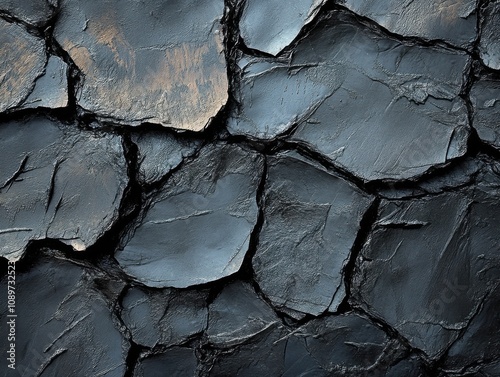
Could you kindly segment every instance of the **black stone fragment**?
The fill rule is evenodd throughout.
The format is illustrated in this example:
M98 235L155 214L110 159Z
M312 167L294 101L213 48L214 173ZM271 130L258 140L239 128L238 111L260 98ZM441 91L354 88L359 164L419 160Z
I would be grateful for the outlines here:
M479 49L481 58L484 64L489 67L496 70L500 70L500 42L499 38L500 30L500 3L497 1L490 1L483 11L482 25Z
M80 251L92 245L117 221L120 202L128 182L126 165L120 137L112 135L103 135L79 131L75 126L66 126L58 122L41 117L35 117L26 121L12 121L0 125L0 146L3 156L0 162L0 255L12 260L19 259L30 241L44 239L57 239Z
M132 141L138 146L139 173L142 183L151 184L157 182L172 170L179 166L185 158L194 155L201 146L201 140L186 139L182 134L176 135L170 133L154 132L141 133L132 133Z
M57 10L58 0L0 0L0 12L5 13L6 15L14 17L27 23L36 26L42 27L54 16Z
M125 324L131 332L134 343L151 348L157 345L164 345L169 346L181 344L190 337L205 330L207 326L207 312L206 302L207 296L206 292L190 291L182 291L169 289L159 290L153 290L137 287L131 287L125 294L122 301L122 311L121 316Z
M345 296L344 277L343 269L350 257L351 250L359 230L361 220L373 199L342 179L327 172L322 168L294 153L286 153L269 158L268 175L265 186L264 203L264 220L253 264L256 280L263 292L279 310L288 309L309 314L318 315L328 310L335 311Z
M412 346L425 352L429 358L435 358L443 354L470 324L486 295L499 280L498 270L500 243L497 225L499 221L500 205L498 198L500 190L500 177L496 166L483 168L475 186L411 200L382 200L375 224L361 253L351 292L353 296L352 303L362 307L391 326L407 339Z
M188 163L171 176L152 203L144 218L122 250L117 253L116 258L121 266L128 274L146 285L154 287L172 287L181 288L217 280L238 271L248 248L250 236L257 220L258 211L256 199L257 188L260 182L263 169L263 159L261 155L232 145L215 144L205 147L194 161Z
M133 374L134 377L183 377L196 376L197 360L194 350L189 348L173 347L163 353L150 356L140 360Z
M118 323L112 312L112 303L95 288L93 275L90 269L82 267L68 261L52 257L38 259L32 267L26 271L16 271L16 338L15 342L16 354L16 369L12 370L5 367L2 372L4 376L38 376L42 377L65 376L86 377L91 376L122 377L126 369L125 360L128 349L128 343L119 330ZM7 305L0 308L3 323L13 318L7 316ZM0 346L2 356L6 355L9 342L3 341ZM0 282L1 292L7 292L7 280L4 276ZM7 339L6 326L2 325L1 329L2 339Z
M496 80L487 80L481 80L475 83L471 90L471 101L474 107L473 126L482 140L500 150L500 81Z

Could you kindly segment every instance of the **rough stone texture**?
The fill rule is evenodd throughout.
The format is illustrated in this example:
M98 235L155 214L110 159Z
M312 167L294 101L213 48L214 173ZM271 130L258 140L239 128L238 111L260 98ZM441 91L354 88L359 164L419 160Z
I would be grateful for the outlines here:
M77 94L78 105L104 119L122 124L137 125L144 122L157 123L169 127L198 131L203 129L226 103L228 84L221 29L219 23L224 11L223 0L197 1L153 1L139 2L132 0L103 2L96 0L82 2L75 0L61 0L61 14L56 24L54 35L84 75L83 83Z
M51 56L48 60L45 70L45 74L37 79L33 90L24 102L22 106L24 108L35 108L39 107L54 108L61 108L67 106L68 102L68 87L67 78L68 72L67 65L59 57Z
M473 126L482 140L500 150L500 81L490 80L482 80L477 82L476 82L471 91L471 101L474 107Z
M276 55L292 42L297 36L302 27L313 19L316 15L320 8L326 0L302 0L289 3L279 0L262 1L256 0L245 0L239 26L241 35L247 47L258 50L272 55Z
M16 326L17 367L16 375L47 377L69 375L77 377L94 376L118 377L123 376L126 366L125 362L129 344L120 332L110 306L104 296L95 289L94 281L90 270L64 260L51 257L38 260L34 266L26 271L16 271L16 310L18 317L6 317L8 313L6 305L1 308L2 323L15 318ZM7 354L7 341L2 341L0 347L3 356ZM2 293L7 291L6 276L0 282ZM3 340L7 340L6 327L2 325L1 330ZM12 375L3 373L8 369L3 369L2 375Z
M34 86L35 80L42 75L46 60L45 47L44 41L28 33L23 27L16 24L7 22L0 18L0 56L2 57L0 61L0 113L17 106L21 104L30 93Z
M259 138L274 138L296 124L296 130L292 130L292 139L303 143L322 154L340 167L365 180L390 179L405 179L420 175L433 167L465 154L469 130L465 102L458 97L462 84L462 76L468 60L464 53L440 48L425 48L413 45L406 45L363 28L354 27L347 18L334 12L317 26L310 34L299 43L292 58L287 64L250 62L244 73L239 95L240 106L233 109L229 125L229 132ZM273 84L279 77L280 85Z
M139 172L141 181L147 184L151 184L160 180L171 171L179 166L186 157L191 157L197 152L201 145L201 139L194 140L185 138L181 134L175 135L170 133L156 132L149 132L140 134L136 133L132 134L132 141L137 145L138 149Z
M120 137L111 135L98 135L87 132L80 132L76 129L42 117L37 117L24 122L14 121L0 125L0 148L4 156L0 161L0 254L10 260L19 260L30 241L48 238L60 240L78 250L83 250L97 241L111 226L117 219L120 202L127 183L127 173Z
M152 204L144 219L124 248L115 257L126 272L148 286L157 287L175 287L179 288L210 282L232 274L238 271L248 248L250 236L257 219L257 210L256 193L262 174L263 158L257 153L244 150L240 147L219 145L211 145L202 150L198 158L173 174Z
M4 13L9 16L14 17L30 24L43 27L56 12L58 0L0 0L0 14Z
M276 307L317 315L327 310L335 311L345 295L343 269L349 258L363 216L370 204L370 198L348 183L294 154L286 154L269 159L268 176L265 187L264 212L264 222L259 238L259 243L253 262L256 280L262 290Z
M140 361L134 373L134 377L162 377L166 376L173 377L184 377L195 376L197 364L197 359L193 350L188 348L174 347L169 349L164 353L148 357Z
M422 350L432 359L440 355L459 337L461 331L469 326L491 286L499 279L498 270L500 243L497 227L500 205L498 201L500 178L494 169L484 174L483 183L475 188L407 201L382 201L374 227L361 253L352 291L361 306L386 322L407 338L411 345Z
M476 38L476 27L477 17L475 0L422 0L418 1L408 0L390 0L386 1L370 0L340 0L339 2L357 14L370 18L391 32L404 36L414 36L429 40L442 40L454 45L468 48Z
M500 165L498 39L500 1L380 1L176 0L6 1L0 0L0 285L0 377L66 376L321 377L500 377L500 232ZM16 318L15 345L7 336L9 318Z
M137 344L149 347L153 347L159 344L169 346L179 344L195 334L202 332L207 326L207 316L208 312L206 302L206 292L188 291L179 291L167 289L159 291L133 287L125 293L122 303L122 319L131 332L133 341Z
M486 7L483 13L484 17L482 21L482 28L479 48L481 59L485 65L493 69L500 70L500 42L498 36L500 32L500 4L496 1L491 1Z

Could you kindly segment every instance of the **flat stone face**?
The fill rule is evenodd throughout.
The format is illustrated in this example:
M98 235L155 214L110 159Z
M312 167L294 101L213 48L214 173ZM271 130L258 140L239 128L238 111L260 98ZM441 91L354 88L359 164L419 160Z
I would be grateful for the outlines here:
M168 346L180 344L193 335L201 332L206 329L208 312L206 304L207 292L187 291L182 291L166 289L160 291L134 287L127 290L123 298L121 316L125 324L132 334L132 340L137 344L152 348L157 345L164 345Z
M473 126L482 140L500 150L500 81L490 80L482 80L475 83L471 90L471 101L474 107Z
M52 109L66 107L68 103L68 81L67 83L68 67L61 58L52 55L48 60L45 70L45 74L37 79L33 90L24 102L22 106L24 108L34 108L43 107Z
M484 363L489 360L496 360L496 351L500 346L499 327L500 329L500 314L498 310L500 303L500 287L497 285L485 299L483 304L479 312L473 319L462 337L453 344L448 353L445 364L445 369L459 372L464 365L471 366L475 364ZM500 270L496 266L496 276L500 276Z
M242 14L239 25L240 27L240 33L247 47L258 50L272 55L276 55L287 46L296 38L303 26L312 20L325 0L301 0L290 3L279 0L262 1L256 0L247 0L244 4Z
M264 222L259 238L259 242L253 262L256 280L263 292L278 309L286 308L314 315L319 315L328 309L335 311L345 296L343 268L349 259L352 246L359 230L361 220L371 203L370 197L340 178L328 173L321 168L295 154L289 153L269 158L268 175L265 187Z
M126 367L125 361L129 345L115 326L115 320L108 305L101 294L93 289L93 280L88 270L70 262L51 257L39 261L28 271L16 271L16 311L18 315L15 319L16 335L16 374L26 376L38 375L42 377L65 376L96 376L117 377L124 375ZM0 281L1 290L7 293L7 278L3 277ZM8 350L6 341L0 345L1 355L6 355ZM7 322L7 306L1 308L1 317ZM2 338L7 339L6 325L1 327Z
M116 254L116 258L122 267L128 274L146 285L154 287L174 287L181 288L213 281L232 274L239 270L248 246L251 233L257 219L256 193L261 177L263 166L263 158L258 154L235 146L209 145L201 151L198 158L173 174L151 205L142 222L124 248Z
M246 135L260 139L272 139L287 131L295 124L308 118L333 91L327 82L312 81L307 69L290 69L289 65L278 63L268 63L258 59L253 59L247 62L242 59L243 64L239 90L237 92L239 106L232 109L228 122L228 131L234 135Z
M145 122L162 124L167 127L197 131L202 130L226 103L228 84L220 23L224 9L223 0L197 1L155 1L139 2L131 0L102 2L97 0L81 2L74 0L61 0L61 13L54 30L55 37L85 76L77 96L77 104L105 120L130 125L138 125Z
M500 69L500 42L498 36L500 32L500 4L497 2L490 2L485 8L483 12L484 16L482 23L482 27L479 48L481 58L484 64L490 68L498 70Z
M318 319L314 319L294 332L294 347L287 347L286 358L289 350L295 352L294 358L288 360L295 364L295 375L316 375L316 370L323 371L317 375L333 376L352 375L365 375L371 366L375 366L384 352L389 350L391 346L388 337L382 330L375 326L366 319L353 314L348 314L339 316L328 316ZM309 361L301 365L301 357ZM288 343L293 342L289 339Z
M42 26L48 22L51 17L53 17L56 11L58 0L0 0L0 12L5 12L6 14L33 25Z
M163 377L167 376L172 377L180 377L195 376L196 369L198 364L196 355L193 349L181 347L171 347L166 352L148 357L139 362L133 374L134 377Z
M287 63L265 60L242 60L243 71L238 94L240 104L232 110L228 124L230 133L264 139L270 139L287 132L292 134L291 139L317 151L343 169L367 181L385 179L407 179L420 175L434 166L441 165L465 153L469 130L465 103L459 96L462 84L462 76L467 64L467 56L463 53L445 49L403 44L365 29L354 27L349 19L334 12L317 26L312 32L299 43L292 58Z
M278 318L271 308L261 299L257 295L250 285L242 282L236 282L226 286L209 307L209 321L207 331L208 340L212 344L218 347L229 347L250 341L261 333L271 328L279 326L280 322Z
M477 17L475 0L422 0L418 1L408 0L390 0L386 1L370 0L341 0L340 3L359 15L370 18L383 27L393 33L408 37L413 36L430 40L442 40L454 45L468 48L476 38L476 27Z
M422 350L430 357L434 358L442 354L468 325L479 307L491 284L498 280L498 269L486 267L498 263L499 258L500 240L497 227L500 207L498 200L500 179L494 169L482 176L482 183L474 189L466 189L418 199L403 201L382 201L374 227L362 251L351 291L364 308L383 320L408 339L411 345Z
M37 78L42 75L46 60L45 45L44 41L30 34L23 28L16 24L10 23L0 18L0 62L0 113L17 106L21 104L30 93Z
M151 184L157 182L172 170L178 167L185 158L192 156L198 151L201 146L201 140L195 140L184 137L181 134L177 135L171 133L155 132L150 132L141 134L137 133L132 134L132 141L137 145L138 149L139 173L141 181L146 184Z
M127 183L127 170L120 137L110 135L104 136L86 132L80 132L73 126L67 126L38 116L25 122L11 122L2 124L0 128L0 148L4 156L0 161L0 255L11 260L19 259L30 241L48 238L59 240L79 250L83 250L97 241L111 226L117 218L120 202Z

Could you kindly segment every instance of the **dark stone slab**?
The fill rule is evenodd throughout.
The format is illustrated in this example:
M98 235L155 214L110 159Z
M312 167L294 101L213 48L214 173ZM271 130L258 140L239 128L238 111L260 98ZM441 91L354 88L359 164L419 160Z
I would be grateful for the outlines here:
M273 55L278 54L296 38L303 26L310 22L318 12L325 0L306 0L294 1L293 4L282 1L270 1L246 0L244 4L239 26L241 36L248 47L254 49Z
M46 60L45 45L44 41L30 34L22 27L16 24L8 22L0 18L0 63L0 112L19 106L30 93L34 86L35 80L43 74Z
M266 331L270 328L280 327L280 321L271 308L258 296L250 285L238 281L225 287L209 307L209 321L207 330L207 334L209 343L217 347L224 347L228 348L240 344L251 342L253 338Z
M351 314L336 316L328 316L312 320L294 332L288 341L285 357L291 363L286 365L287 369L292 367L295 372L294 376L346 376L383 375L380 371L384 370L383 361L385 357L384 352L388 355L395 350L395 346L383 331L364 318ZM289 357L288 352L293 352L294 358Z
M471 90L471 100L474 108L473 121L473 126L482 140L500 150L500 81L490 80L480 80L475 83Z
M121 316L125 324L129 329L132 335L132 340L137 344L152 348L157 345L164 345L169 346L181 344L192 336L206 329L208 312L206 302L207 296L206 292L190 291L182 291L169 289L159 290L153 290L137 287L129 288L123 297Z
M257 219L258 210L256 200L256 192L261 178L263 167L263 159L259 154L231 145L209 145L201 151L199 157L174 173L169 179L157 197L153 199L149 210L131 238L122 250L117 253L116 258L122 267L128 274L146 285L154 287L174 287L181 288L213 281L232 274L238 271L248 248L250 236Z
M128 350L128 343L115 325L116 321L111 310L112 305L95 287L94 280L88 269L67 261L55 258L39 260L27 271L16 271L16 338L15 342L16 354L16 370L9 370L4 363L3 376L39 376L43 377L64 376L86 377L92 376L123 377L126 368L125 361ZM1 309L2 322L7 321L7 305L3 305ZM8 341L2 341L0 348L3 356L7 354ZM2 278L0 285L2 292L7 292L6 278ZM1 325L2 338L6 340L6 325Z
M145 122L162 124L163 126L197 131L202 130L226 103L228 83L220 22L224 9L223 0L197 1L153 1L139 2L132 0L121 1L117 0L104 2L96 0L82 2L75 0L62 0L60 15L54 31L55 38L68 53L85 77L77 95L78 104L102 119L122 124L137 125Z
M189 348L173 347L163 353L154 355L140 360L134 372L134 377L183 377L196 376L197 360L194 350Z
M54 56L50 56L46 65L44 75L38 78L32 91L21 106L24 108L36 108L40 107L49 108L59 108L66 107L68 103L68 81L67 83L68 67L59 57Z
M259 243L253 261L256 281L264 293L279 310L286 308L305 313L319 315L327 310L335 311L345 295L343 268L349 259L351 250L360 227L360 221L370 205L372 199L357 188L340 178L327 172L322 168L294 153L285 153L269 159L268 176L265 187L264 223L259 238Z
M53 17L57 10L58 0L0 0L0 12L1 12L30 24L37 26L43 26Z
M353 296L353 303L358 304L393 327L405 337L413 347L419 348L431 358L441 356L467 326L479 308L484 297L499 278L499 271L495 266L499 263L500 237L495 225L499 222L500 204L497 199L500 191L500 178L495 167L480 174L477 186L411 200L382 201L377 220L361 253L351 292Z
M464 332L463 336L454 343L448 352L444 366L444 370L459 372L466 366L474 367L491 361L498 360L500 345L500 314L498 310L500 306L500 287L497 285L486 297L478 313L474 317ZM490 266L495 272L497 284L500 280L500 267L497 265Z
M483 11L483 18L481 21L482 27L479 48L481 59L485 65L493 69L500 70L500 41L498 37L500 33L500 3L493 1L488 4Z
M337 165L363 180L391 179L396 180L413 178L465 154L469 130L466 105L459 95L468 59L466 54L448 49L407 44L353 24L353 20L341 13L332 12L306 37L299 42L293 55L286 61L263 59L249 60L245 58L239 63L242 68L241 82L236 94L240 103L232 109L228 127L232 134L249 136L253 138L270 139L283 134L293 134L290 138L320 153Z
M181 134L177 135L169 133L157 132L148 132L143 134L136 133L132 134L132 140L138 147L139 172L141 181L147 184L151 184L158 181L171 171L179 166L186 157L191 157L198 151L201 146L201 140L195 140L184 137Z
M78 250L83 250L95 243L111 226L117 219L120 202L128 181L127 170L120 137L79 131L76 127L69 127L42 117L37 117L24 122L11 121L0 126L0 147L4 155L0 162L0 255L13 260L19 259L30 241L48 238L60 240Z
M338 1L357 14L370 18L386 29L393 33L408 37L417 37L429 40L442 40L454 45L462 47L469 47L476 38L476 28L477 16L475 0L453 0L449 1L433 0L414 1L410 0L391 0L387 1L367 0L343 0Z

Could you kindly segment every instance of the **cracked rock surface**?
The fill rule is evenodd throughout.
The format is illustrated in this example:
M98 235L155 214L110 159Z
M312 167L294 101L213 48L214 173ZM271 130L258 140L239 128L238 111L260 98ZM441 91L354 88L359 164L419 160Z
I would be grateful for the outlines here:
M223 51L220 21L223 15L224 5L222 0L198 1L140 2L130 0L124 1L93 1L61 0L61 14L55 26L54 35L84 76L80 87L76 94L78 105L103 119L130 125L138 125L145 122L156 123L179 129L202 130L227 102L227 86L226 65Z
M35 0L0 0L0 326L0 376L217 377L223 376L318 377L500 377L500 69L499 60L500 2L495 0L358 1L156 0Z

